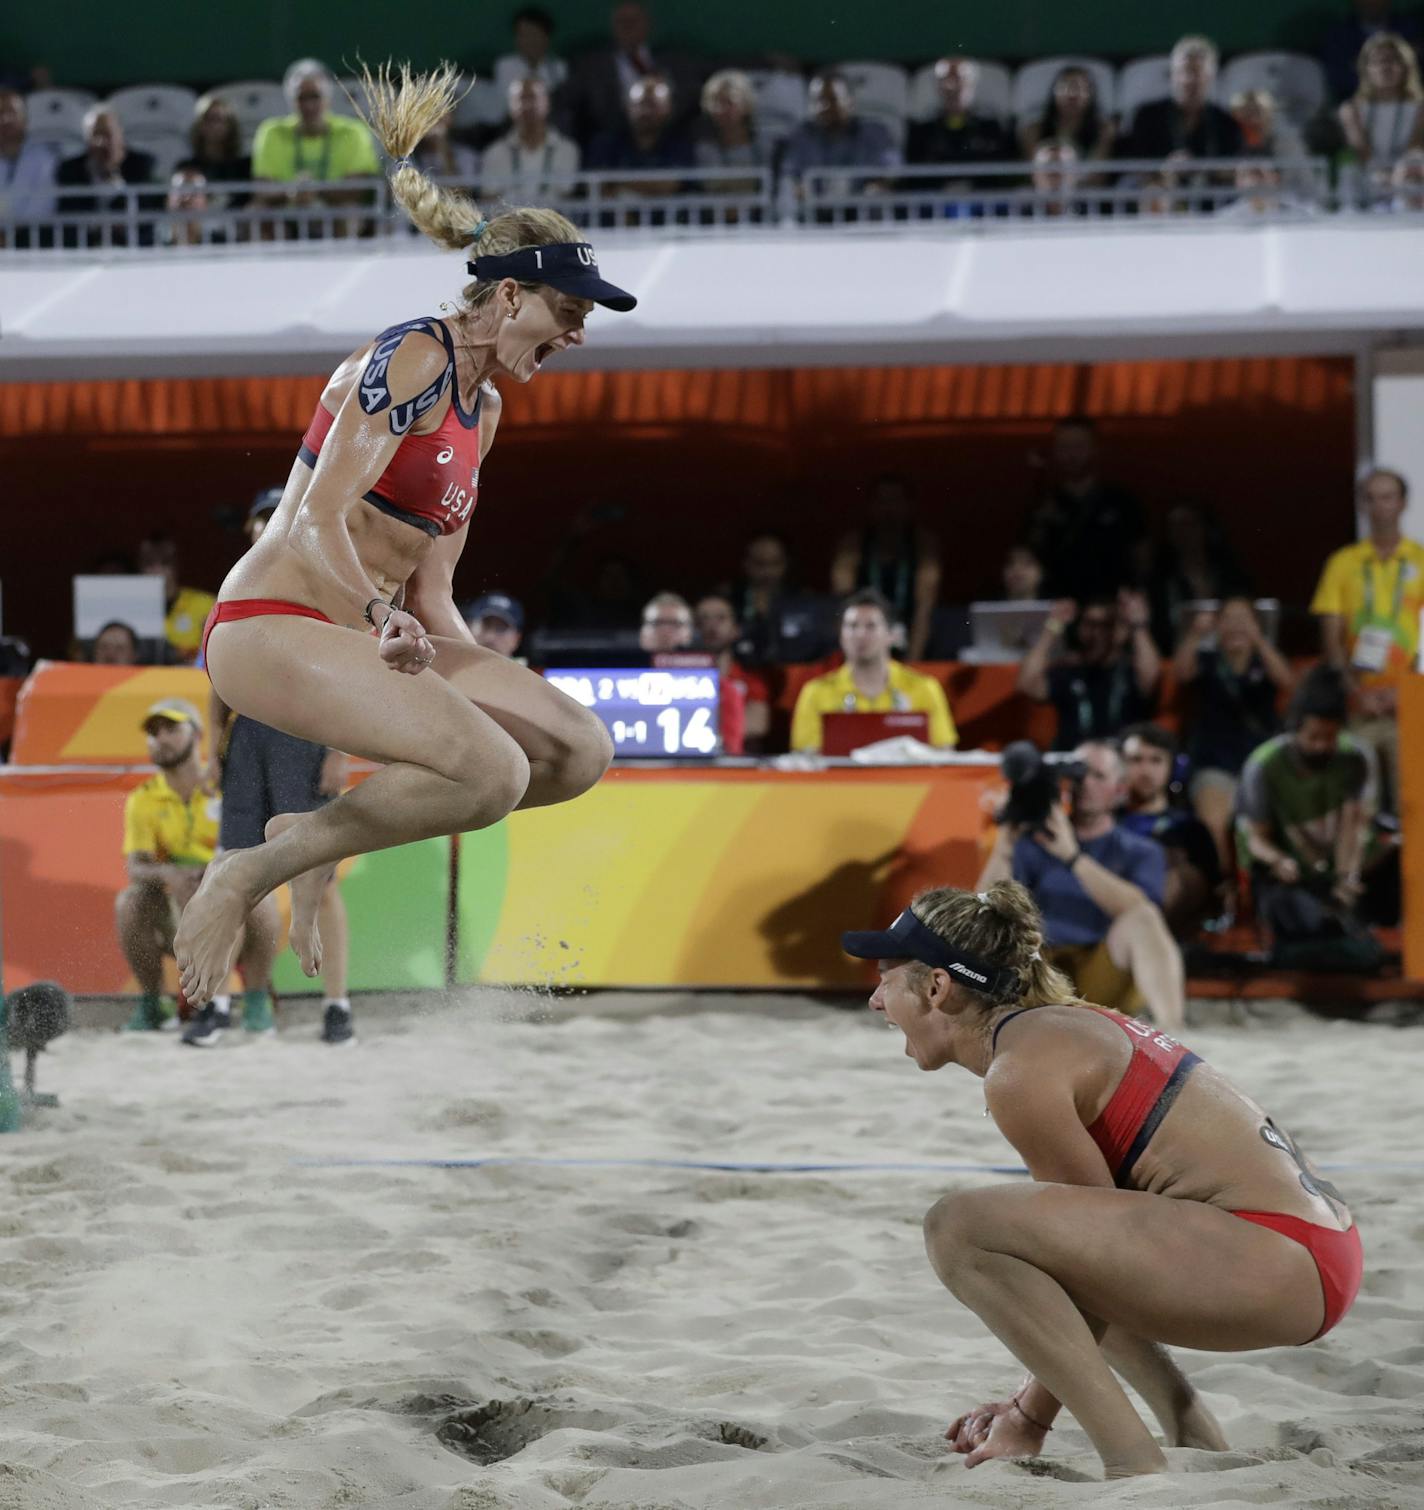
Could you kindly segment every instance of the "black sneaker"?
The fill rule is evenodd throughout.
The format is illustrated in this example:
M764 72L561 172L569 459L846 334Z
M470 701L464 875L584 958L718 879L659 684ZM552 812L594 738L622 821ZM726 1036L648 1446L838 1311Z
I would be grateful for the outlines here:
M326 1006L321 1034L321 1041L331 1045L347 1045L353 1043L355 1037L351 1010L333 1003Z
M231 1025L231 1014L220 1010L214 1003L209 1002L196 1015L182 1033L181 1042L186 1045L198 1047L214 1047Z

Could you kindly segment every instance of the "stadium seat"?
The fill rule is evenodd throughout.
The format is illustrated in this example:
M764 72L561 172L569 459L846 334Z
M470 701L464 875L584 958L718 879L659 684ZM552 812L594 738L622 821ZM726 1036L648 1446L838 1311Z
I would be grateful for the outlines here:
M1170 60L1167 54L1137 58L1122 66L1117 76L1116 105L1123 132L1128 131L1138 108L1147 102L1165 97L1169 93L1170 79Z
M248 80L223 84L211 91L212 95L228 104L238 122L245 148L250 145L257 128L263 120L274 117L283 117L291 113L285 94L280 84L272 81Z
M1298 126L1303 126L1321 110L1328 98L1328 88L1324 69L1317 60L1304 54L1285 52L1256 52L1241 55L1231 60L1221 71L1218 94L1227 103L1238 93L1248 90L1268 90L1274 97L1283 115Z
M169 178L178 163L192 156L189 138L185 132L156 130L137 127L125 133L128 145L135 150L147 153L155 160L154 182L164 182Z
M1000 63L977 59L979 74L974 107L980 113L995 117L1006 124L1011 116L1011 71ZM935 64L931 63L917 70L911 81L909 95L909 116L916 121L932 120L939 112L940 98L935 72Z
M77 141L81 150L83 139L83 117L88 108L97 102L95 94L83 90L46 88L34 91L26 97L29 139L43 143L63 143L66 148Z
M115 92L104 102L115 112L129 137L140 131L154 132L163 131L187 133L193 123L197 95L192 89L176 85L157 84L128 87Z
M805 120L807 112L807 83L800 74L786 70L752 69L746 72L756 96L755 130L758 140L766 144L783 140Z
M868 119L877 120L889 129L897 145L903 147L906 133L909 97L909 81L905 70L897 66L881 62L851 62L838 65L853 89L858 113Z
M1062 56L1042 59L1023 65L1014 76L1011 100L1014 120L1019 127L1040 118L1048 102L1054 81L1064 68L1073 67L1085 71L1094 81L1100 111L1106 116L1114 115L1116 108L1116 79L1113 67L1103 59L1085 56Z

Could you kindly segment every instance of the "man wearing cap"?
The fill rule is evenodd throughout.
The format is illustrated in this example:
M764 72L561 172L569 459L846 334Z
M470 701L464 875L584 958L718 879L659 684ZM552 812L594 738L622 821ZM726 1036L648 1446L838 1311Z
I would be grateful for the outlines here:
M519 649L524 621L522 603L504 593L492 592L483 595L469 604L463 614L476 643L507 658L513 658Z
M163 956L171 953L178 915L196 890L217 844L220 801L213 788L205 782L200 758L201 722L197 709L182 699L155 702L146 712L142 725L156 774L129 794L125 804L123 849L129 882L115 901L119 942L143 994L127 1029L152 1032L164 1026L161 993ZM238 958L247 986L244 1015L253 1031L270 1031L272 1020L268 986L276 942L275 932L249 926Z
M263 843L266 824L280 813L312 811L340 793L346 785L347 763L344 754L278 731L244 716L236 716L210 688L209 715L213 733L209 778L223 795L219 845L222 850L248 848ZM322 976L325 994L321 1040L334 1046L354 1042L354 1030L347 988L348 920L338 883L334 878L323 894L319 915L324 951ZM230 1025L230 1016L220 998L204 1005L182 1040L196 1048L215 1044ZM270 487L256 495L244 526L250 544L255 545L280 504L284 490ZM248 926L276 939L281 931L275 895L268 894L250 914Z

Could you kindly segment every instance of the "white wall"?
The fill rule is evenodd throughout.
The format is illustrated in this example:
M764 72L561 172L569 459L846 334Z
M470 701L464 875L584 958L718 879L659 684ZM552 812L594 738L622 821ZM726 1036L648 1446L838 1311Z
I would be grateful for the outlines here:
M915 232L793 231L661 239L655 235L598 237L602 271L641 298L632 314L596 313L584 348L559 355L557 369L832 365L1095 360L1199 356L1354 353L1392 335L1424 342L1424 222L1375 216L1297 224L1081 222L981 234L951 227ZM388 324L436 309L465 283L463 260L413 242L408 249L338 242L288 251L280 246L110 254L10 254L0 258L0 380L325 372Z

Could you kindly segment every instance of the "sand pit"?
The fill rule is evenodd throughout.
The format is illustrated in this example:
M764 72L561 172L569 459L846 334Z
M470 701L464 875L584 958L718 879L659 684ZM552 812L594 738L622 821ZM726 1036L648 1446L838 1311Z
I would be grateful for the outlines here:
M1040 1463L965 1468L937 1439L951 1415L1013 1387L1017 1365L936 1282L923 1256L919 1219L938 1193L993 1176L926 1172L767 1174L628 1166L308 1167L293 1160L513 1157L750 1161L1006 1163L1009 1151L983 1115L979 1083L954 1069L924 1076L902 1055L900 1037L865 1015L781 1000L604 998L556 1006L554 1020L520 1021L505 998L475 995L419 1012L361 1006L362 1041L350 1052L323 1048L308 1017L275 1039L187 1052L168 1038L74 1032L46 1056L43 1081L64 1103L0 1146L0 1510L184 1507L584 1510L893 1510L919 1506L1416 1506L1424 1504L1424 1221L1417 1170L1337 1172L1363 1231L1368 1263L1360 1301L1328 1340L1303 1350L1181 1356L1234 1443L1229 1456L1171 1451L1171 1475L1104 1487L1084 1435L1065 1417ZM1417 1161L1419 1031L1329 1023L1282 1011L1261 1022L1188 1032L1193 1047L1228 1069L1324 1162Z

